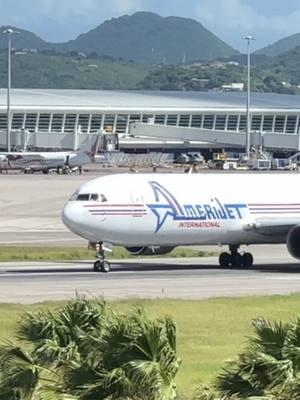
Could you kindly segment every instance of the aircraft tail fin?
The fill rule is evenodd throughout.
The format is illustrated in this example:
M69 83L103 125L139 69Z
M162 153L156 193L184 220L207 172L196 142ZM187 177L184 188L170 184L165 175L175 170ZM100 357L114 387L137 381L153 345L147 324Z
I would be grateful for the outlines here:
M98 152L99 147L101 138L102 136L102 134L98 134L94 143L91 148L90 152L89 153L90 156L93 161L95 160L95 157Z
M95 137L97 138L92 138L85 142L84 144L80 146L76 152L77 155L84 154L94 161L96 155L98 151L100 143L101 143L102 134L99 134Z

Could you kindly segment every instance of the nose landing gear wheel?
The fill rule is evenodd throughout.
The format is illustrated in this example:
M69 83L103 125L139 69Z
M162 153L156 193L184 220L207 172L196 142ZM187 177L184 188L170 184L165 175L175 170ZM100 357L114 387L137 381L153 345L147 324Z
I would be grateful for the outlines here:
M105 256L105 252L103 247L103 243L101 242L97 243L93 243L93 249L94 247L97 251L97 256L96 254L97 259L94 263L93 265L93 269L95 272L99 272L108 273L110 270L110 263L106 260Z
M102 272L106 273L110 271L110 263L106 261L102 261L99 260L95 261L93 268L95 272Z
M108 273L110 270L110 266L109 262L105 261L103 261L102 264L101 268L101 272Z
M98 260L94 262L93 268L95 272L100 272L101 270L101 261Z

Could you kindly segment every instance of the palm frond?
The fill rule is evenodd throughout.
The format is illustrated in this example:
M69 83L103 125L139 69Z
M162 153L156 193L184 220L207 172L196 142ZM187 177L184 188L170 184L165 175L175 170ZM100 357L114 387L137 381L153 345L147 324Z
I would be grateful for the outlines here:
M20 392L22 398L29 399L38 386L40 375L40 369L34 360L26 350L8 343L8 344L0 346L0 365L1 373L0 392L6 392L10 393L16 391Z
M165 326L167 339L170 346L173 350L175 353L176 351L176 325L172 318L170 317L166 317L164 322Z
M221 395L229 397L234 396L239 396L243 398L254 396L259 396L263 395L263 391L259 388L256 388L238 369L235 365L229 365L227 369L225 367L221 374L217 378L215 382L214 386Z
M260 351L261 353L265 353L279 360L284 358L283 354L283 350L285 345L287 334L289 330L289 325L281 322L271 321L263 318L259 318L253 321L253 325L255 333L255 336L250 338L250 347L255 351Z
M218 393L212 388L203 385L199 385L197 388L193 397L193 400L240 400L235 396L228 396Z
M79 400L79 397L70 394L65 392L64 389L58 386L49 385L45 385L39 389L39 400Z
M285 344L283 351L283 355L286 359L290 359L293 363L294 369L296 375L300 370L300 319L298 318L297 318L289 324L289 328L287 334Z

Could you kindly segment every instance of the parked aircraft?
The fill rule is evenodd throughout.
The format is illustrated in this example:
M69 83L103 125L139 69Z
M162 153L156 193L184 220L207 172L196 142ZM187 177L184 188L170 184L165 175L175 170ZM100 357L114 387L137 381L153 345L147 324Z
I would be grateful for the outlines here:
M71 231L97 245L99 258L94 265L94 270L107 272L111 268L104 256L104 250L114 245L123 246L136 255L166 254L178 245L229 245L229 252L220 253L219 264L223 267L233 267L237 266L250 267L253 263L252 253L239 251L240 245L286 243L288 251L294 257L300 260L300 195L299 176L295 174L256 174L252 173L240 174L212 174L119 174L98 178L82 185L73 195L62 211L63 222Z
M99 142L101 135L98 135L88 149L83 147L75 152L20 152L0 153L0 171L17 170L21 170L27 173L31 173L41 171L46 174L51 170L55 170L59 173L66 173L76 168L81 167L86 164L93 162L98 150Z

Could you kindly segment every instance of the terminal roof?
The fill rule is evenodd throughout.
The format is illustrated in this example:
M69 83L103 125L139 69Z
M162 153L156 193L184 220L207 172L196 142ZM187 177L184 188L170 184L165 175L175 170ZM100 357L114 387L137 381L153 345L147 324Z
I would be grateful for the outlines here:
M24 107L28 108L40 107L44 108L49 107L89 109L89 108L134 109L137 111L145 109L196 109L200 110L227 109L241 109L245 108L246 102L246 92L194 92L138 91L115 91L93 90L75 90L53 89L12 89L11 94L11 103L13 107ZM251 93L251 106L253 109L270 110L279 109L296 110L300 110L300 96L269 93ZM0 89L0 108L6 107L6 89Z

